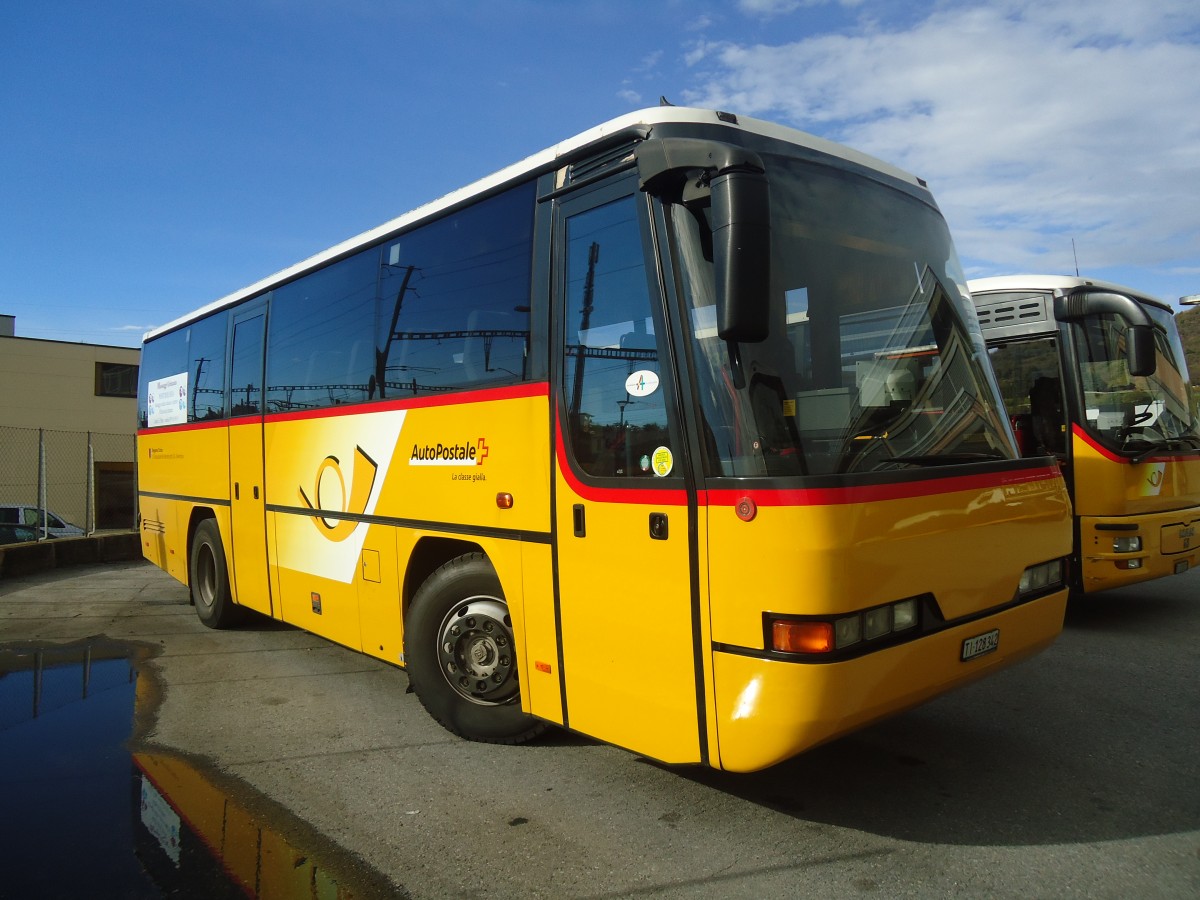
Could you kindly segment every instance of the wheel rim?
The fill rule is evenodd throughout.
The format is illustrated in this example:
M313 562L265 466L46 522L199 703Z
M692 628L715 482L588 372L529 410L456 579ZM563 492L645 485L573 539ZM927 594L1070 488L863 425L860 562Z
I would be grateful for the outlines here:
M198 551L196 565L196 582L195 587L196 601L206 609L212 608L216 592L217 575L215 561L211 547L207 544L203 544Z
M441 671L453 690L467 700L482 705L498 705L510 702L517 696L519 689L514 653L511 621L505 602L492 597L472 597L454 608L445 616L439 629L438 655Z

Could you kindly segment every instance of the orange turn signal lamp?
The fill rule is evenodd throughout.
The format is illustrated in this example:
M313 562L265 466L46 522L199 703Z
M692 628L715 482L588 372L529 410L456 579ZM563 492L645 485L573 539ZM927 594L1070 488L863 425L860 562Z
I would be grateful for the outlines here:
M917 597L907 599L838 617L830 620L781 618L768 619L770 626L771 650L784 653L821 654L844 649L864 641L869 642L915 628L918 623L919 608Z
M835 648L833 623L817 621L776 620L772 624L772 649L780 652L797 653L822 653L829 652Z

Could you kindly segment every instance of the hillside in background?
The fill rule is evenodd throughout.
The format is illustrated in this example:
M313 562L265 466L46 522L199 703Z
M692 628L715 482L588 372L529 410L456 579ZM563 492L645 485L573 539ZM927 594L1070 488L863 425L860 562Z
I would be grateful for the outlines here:
M1195 307L1179 313L1176 317L1189 373L1193 386L1200 385L1200 307Z

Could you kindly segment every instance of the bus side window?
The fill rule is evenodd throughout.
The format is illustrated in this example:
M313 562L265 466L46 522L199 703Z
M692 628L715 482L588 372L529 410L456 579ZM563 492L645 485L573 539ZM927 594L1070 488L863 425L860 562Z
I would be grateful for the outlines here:
M464 373L468 383L475 384L526 378L526 347L529 331L529 315L490 310L474 310L469 314L463 354Z

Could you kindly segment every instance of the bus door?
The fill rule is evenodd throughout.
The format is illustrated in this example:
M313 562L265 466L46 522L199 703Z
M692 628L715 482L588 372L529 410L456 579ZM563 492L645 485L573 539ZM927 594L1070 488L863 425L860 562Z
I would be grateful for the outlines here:
M234 599L241 605L271 616L272 606L268 577L265 506L263 425L264 403L264 351L266 304L257 304L251 308L234 316L231 325L231 412L229 429L230 527L231 583Z
M649 201L629 178L561 199L556 213L555 341L556 403L555 547L563 687L568 727L665 762L701 762L706 751L695 578L690 551L697 513L681 435L677 393L664 321L663 297L651 239Z

